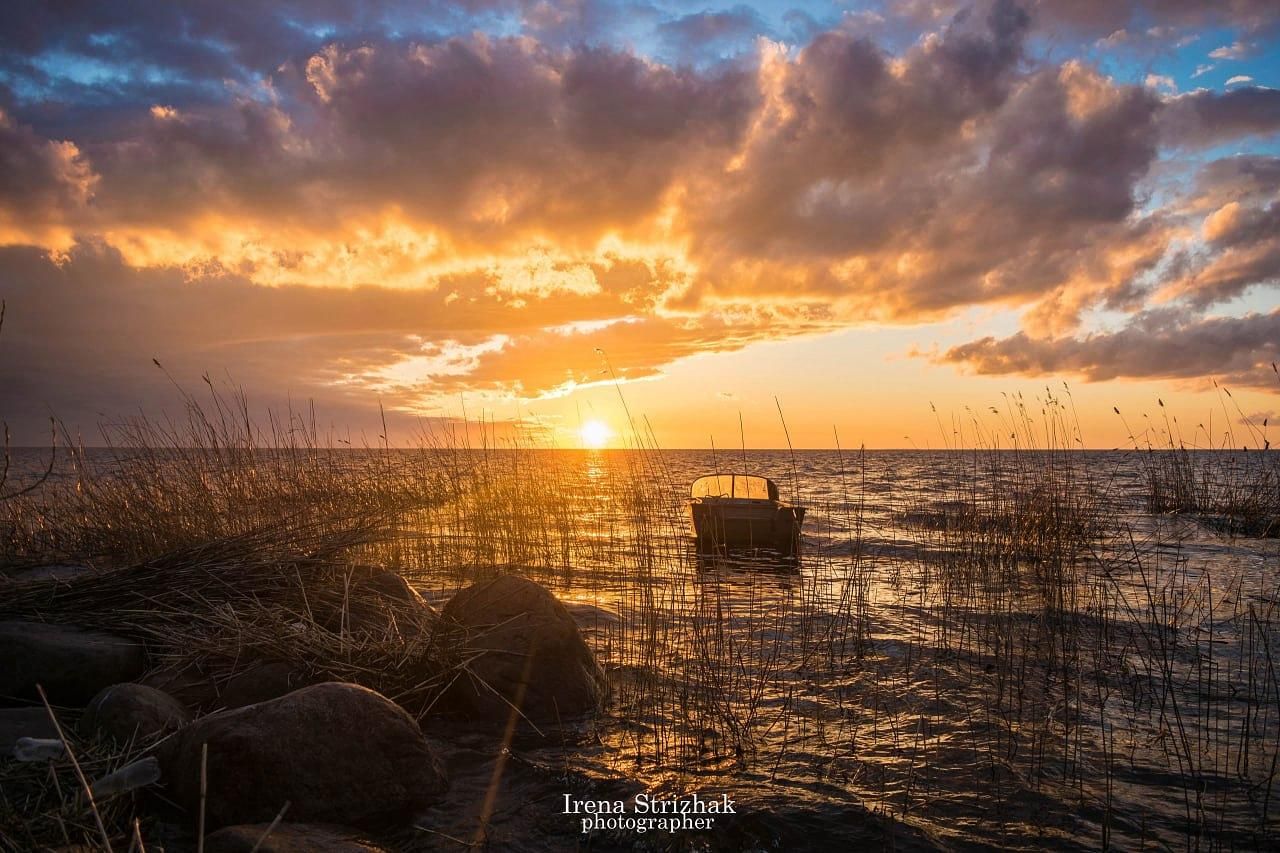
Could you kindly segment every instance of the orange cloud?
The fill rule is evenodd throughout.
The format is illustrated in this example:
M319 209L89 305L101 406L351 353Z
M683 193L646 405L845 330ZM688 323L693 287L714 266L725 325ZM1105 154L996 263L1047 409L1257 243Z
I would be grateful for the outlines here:
M43 137L32 122L0 112L0 264L12 310L0 403L34 412L47 401L97 410L156 386L147 366L154 355L198 370L216 364L256 387L285 382L300 393L354 400L360 392L382 394L390 408L419 412L460 391L532 400L598 382L600 348L625 380L656 376L678 359L854 325L942 320L979 305L1020 311L1021 334L952 348L943 360L997 374L1065 368L1093 377L1113 376L1093 354L1135 350L1185 332L1230 338L1184 370L1244 369L1268 353L1257 334L1271 321L1216 323L1202 314L1210 306L1275 283L1280 270L1276 214L1280 159L1264 156L1211 160L1191 182L1167 181L1165 153L1272 133L1280 126L1276 94L1256 87L1168 96L1114 79L1086 61L1030 57L1025 44L1037 21L1013 2L989 2L947 19L928 9L931 30L895 54L851 24L817 33L798 48L760 37L751 56L678 66L594 41L550 38L585 22L530 8L525 34L419 40L372 35L289 51L285 25L261 34L201 16L200 27L239 46L260 77L213 76L225 58L201 56L182 66L205 85L199 98L178 86L96 119L87 110L79 133ZM684 17L663 32L688 53L701 33L736 39L759 23L744 14ZM1118 338L1088 334L1089 314L1102 308L1129 318ZM1064 4L1040 3L1037 15L1074 20ZM1112 34L1138 13L1126 5Z

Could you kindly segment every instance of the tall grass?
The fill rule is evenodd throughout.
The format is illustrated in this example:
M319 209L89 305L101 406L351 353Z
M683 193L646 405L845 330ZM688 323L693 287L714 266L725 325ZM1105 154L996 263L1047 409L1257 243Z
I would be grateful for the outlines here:
M1162 400L1158 401L1161 417L1136 436L1130 428L1130 438L1135 448L1143 450L1143 468L1148 491L1147 508L1152 513L1188 514L1205 524L1236 535L1280 537L1280 455L1272 449L1267 416L1258 423L1243 412L1228 389L1215 384L1220 396L1220 422L1216 430L1212 416L1186 436L1176 418L1169 415Z
M1209 553L1184 529L1161 520L1146 448L1127 458L1087 456L1069 395L1014 396L993 410L953 419L943 440L955 451L899 457L837 452L798 472L795 455L745 460L774 467L808 509L806 550L798 570L758 556L732 560L699 558L685 537L682 503L693 460L660 452L650 430L634 429L631 450L600 453L556 451L535 435L500 438L483 420L461 431L423 433L411 447L338 448L307 413L254 421L243 399L210 390L176 421L137 420L108 429L105 452L74 447L43 486L1 503L6 561L86 560L104 569L53 609L29 588L7 598L0 610L79 620L147 637L169 666L196 664L224 678L254 659L294 659L316 673L367 683L426 715L456 659L431 624L403 624L386 636L356 636L314 612L337 602L366 563L397 569L433 601L496 571L519 571L550 586L571 607L609 673L613 697L590 746L577 742L571 761L602 774L623 772L658 787L721 786L765 804L865 804L935 836L1031 849L1065 841L1101 847L1181 846L1210 849L1274 844L1280 836L1272 790L1280 754L1279 593L1274 553L1244 549L1238 556ZM1217 469L1227 457L1187 450L1198 477L1232 478L1239 494L1268 493L1267 466Z

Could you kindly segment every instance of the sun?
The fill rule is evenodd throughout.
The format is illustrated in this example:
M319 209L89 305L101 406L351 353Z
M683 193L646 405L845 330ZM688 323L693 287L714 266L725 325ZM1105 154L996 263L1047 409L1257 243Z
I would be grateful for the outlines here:
M605 424L598 420L588 420L580 426L579 434L582 446L589 449L599 449L605 447L612 435L612 430Z

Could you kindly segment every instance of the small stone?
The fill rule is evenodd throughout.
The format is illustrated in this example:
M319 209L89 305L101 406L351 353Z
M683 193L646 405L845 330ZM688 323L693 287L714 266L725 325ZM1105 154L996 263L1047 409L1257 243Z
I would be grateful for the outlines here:
M389 571L379 571L356 583L352 589L363 597L367 596L376 597L412 605L426 607L425 602L419 593L399 574Z
M153 687L135 683L124 683L110 686L100 691L88 705L79 725L79 730L85 737L98 737L124 743L132 741L147 741L180 727L191 721L191 716L186 707L173 697Z
M141 643L106 633L57 624L19 621L2 621L0 625L0 698L37 699L36 684L43 685L50 702L55 705L82 706L103 688L112 684L131 681L142 673L146 665L145 653Z

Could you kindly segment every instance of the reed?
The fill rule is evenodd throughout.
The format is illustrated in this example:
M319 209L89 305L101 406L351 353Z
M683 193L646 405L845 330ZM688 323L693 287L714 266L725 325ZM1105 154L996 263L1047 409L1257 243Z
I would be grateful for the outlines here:
M441 686L463 663L450 636L408 616L378 636L344 631L345 591L368 564L394 568L434 602L478 578L515 569L547 585L572 607L609 675L613 697L590 746L577 742L565 763L604 775L622 772L655 786L698 787L711 780L776 800L783 789L840 804L861 803L940 838L963 825L968 838L1028 849L1067 842L1101 846L1258 847L1280 839L1272 795L1280 753L1279 580L1248 555L1207 563L1187 530L1148 509L1191 511L1154 501L1153 459L1175 460L1160 496L1182 488L1204 506L1204 479L1231 481L1239 517L1264 505L1266 466L1232 469L1222 452L1135 450L1127 457L1087 455L1066 389L950 419L942 440L955 450L883 462L862 453L835 453L821 482L797 472L795 455L760 456L810 509L808 549L798 572L697 557L684 535L681 505L688 478L640 421L625 452L556 451L537 433L500 436L482 419L460 431L424 432L411 447L335 448L310 415L284 414L259 431L242 398L209 389L208 402L190 399L182 422L135 421L110 429L106 455L75 446L40 487L0 503L8 562L80 558L107 570L51 595L35 588L6 591L0 614L82 622L144 637L167 666L197 666L223 680L254 659L289 660L317 674L367 684L423 716L433 712ZM1153 800L1178 807L1151 813Z
M84 741L64 733L64 743L69 745L62 758L34 762L0 761L0 851L15 853L80 845L87 850L129 850L135 822L140 822L139 832L153 837L153 821L140 812L134 797L128 794L97 800L84 796L82 779L99 779L123 768L143 756L143 745Z
M1158 400L1159 418L1144 418L1148 425L1136 435L1130 428L1130 440L1142 453L1142 466L1147 487L1147 510L1153 513L1185 515L1226 534L1256 537L1280 537L1280 455L1272 449L1268 419L1264 415L1259 423L1245 414L1228 390L1216 384L1221 410L1198 424L1187 436L1175 416L1169 415L1162 400ZM1226 424L1215 428L1213 415L1220 414L1219 424Z

